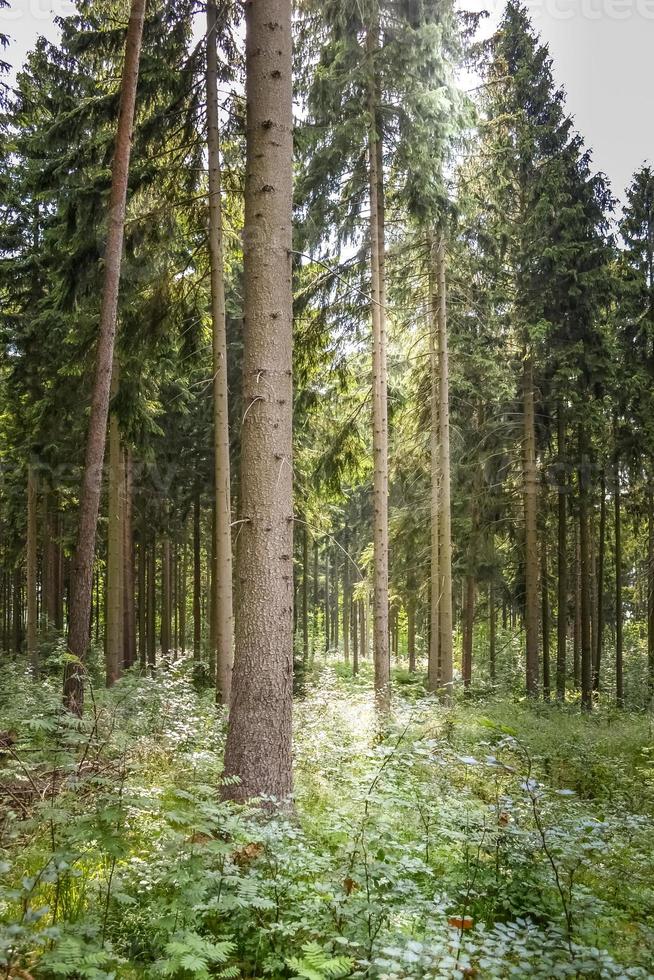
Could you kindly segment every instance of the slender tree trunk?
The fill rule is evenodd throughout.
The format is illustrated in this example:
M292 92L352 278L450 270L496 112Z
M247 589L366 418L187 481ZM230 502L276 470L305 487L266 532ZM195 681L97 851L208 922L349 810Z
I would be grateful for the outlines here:
M313 663L315 652L317 627L318 605L319 579L318 570L319 572L319 548L317 539L314 536L313 553L313 590L311 642L311 662Z
M188 573L187 560L187 534L186 527L184 527L182 550L182 557L180 565L180 585L178 601L179 618L180 652L183 657L186 653L187 611L186 594Z
M620 472L619 457L616 450L615 471L614 506L615 540L615 602L616 610L615 614L616 654L616 701L619 707L624 707L623 647L623 609L622 586L622 532L621 509Z
M38 678L39 668L38 641L38 616L37 603L38 583L37 579L38 569L38 494L37 473L31 462L28 466L27 499L27 527L26 560L27 628L26 632L27 642L27 651L33 679Z
M139 662L141 671L145 671L147 663L147 593L146 589L147 561L144 521L143 519L140 534L138 552L138 593L139 597L138 610L139 623L138 628L138 634Z
M335 549L333 574L332 578L333 586L333 606L331 620L333 640L333 648L338 651L339 641L339 564Z
M325 552L324 598L324 618L325 640L325 648L327 652L330 648L330 641L331 637L330 622L330 554L328 545L326 545Z
M352 672L355 677L358 675L359 667L359 641L358 616L359 602L353 599L351 605L351 619L352 641Z
M207 0L207 129L209 178L209 240L210 250L214 380L213 385L216 521L216 616L215 631L217 666L217 694L222 703L229 705L233 664L232 556L229 435L225 295L224 280L218 80L216 36L218 19L215 0Z
M449 419L449 363L447 321L447 293L445 251L445 242L441 235L436 245L435 257L438 294L438 391L439 402L438 417L439 441L439 571L440 577L439 600L439 646L440 684L446 693L451 689L453 674L453 651L452 572L450 448Z
M360 632L360 651L363 659L367 659L368 655L368 632L367 617L366 604L365 600L361 600L359 610Z
M593 686L594 691L600 691L602 655L603 651L604 616L604 603L606 532L606 480L605 471L602 469L600 484L600 515L597 584L597 621L596 644L594 661Z
M493 684L496 682L496 648L497 626L497 610L495 594L495 582L492 578L489 587L489 657L490 679Z
M307 665L309 657L309 615L308 611L309 593L309 537L308 528L305 522L303 527L302 548L302 629L303 651L303 663Z
M580 551L579 530L578 525L575 531L575 614L573 632L573 681L575 690L579 690L581 682L581 637L582 629L581 625L582 615L581 611L582 603L581 562Z
M463 682L466 689L470 688L472 677L472 664L473 648L476 583L474 574L469 571L466 576L465 585L465 597L463 613L463 634L462 667Z
M379 48L379 26L378 11L376 10L367 33L367 50L370 68L369 113L371 122L369 136L369 162L372 322L373 430L373 645L376 703L381 712L390 708L390 677L388 572L389 552L388 521L388 428L387 405L387 341L385 263L385 215L382 149L382 130L379 83L376 61Z
M591 557L588 506L588 489L587 458L585 428L581 425L579 433L579 451L580 459L579 482L579 534L581 593L581 703L584 710L592 709L592 655L591 632L592 601L591 592Z
M410 673L415 673L416 669L416 603L415 584L411 582L411 587L407 597L407 641L409 668Z
M105 674L107 688L112 686L122 673L124 650L124 613L123 582L124 574L123 551L124 536L123 527L123 457L118 420L116 414L112 412L109 423L109 464L107 554L106 587ZM111 394L115 394L117 387L117 372L115 369Z
M566 424L563 403L559 402L557 408L558 478L558 492L557 497L558 507L557 592L557 651L556 684L557 700L561 702L565 701L566 683L568 616L568 566L567 543L567 490L566 459Z
M648 691L651 698L654 694L654 483L650 477L647 489L648 531L647 574L647 639L648 661Z
M538 614L538 543L537 536L538 482L536 457L533 362L530 356L524 360L523 391L524 420L523 477L525 536L525 617L526 639L526 683L527 693L531 696L537 696L539 683Z
M346 664L349 664L350 658L350 630L349 626L351 602L350 595L350 578L349 557L345 554L343 564L343 640L344 660ZM348 542L346 538L346 549Z
M163 659L169 658L171 642L171 562L170 539L167 533L163 537L162 545L161 566L161 593L162 597L161 608L161 654Z
M134 556L133 521L133 462L131 450L127 448L124 452L124 485L123 508L123 588L124 622L123 638L124 642L124 666L128 668L134 665L136 661L135 604L135 590L134 583L135 577Z
M149 552L148 579L147 586L148 592L147 615L148 622L147 631L147 663L150 671L154 671L156 664L156 540L153 534Z
M440 621L442 577L440 567L440 550L441 540L439 524L440 508L441 465L439 420L440 408L439 385L439 329L438 316L439 302L437 266L435 258L435 246L430 243L430 411L430 577L430 621L427 672L427 689L435 693L441 685L441 640Z
M292 319L291 248L293 148L291 0L270 0L265 4L246 2L246 163L244 249L244 307L243 402L245 406L241 442L241 519L237 555L236 659L234 669L230 718L225 757L225 773L239 776L239 783L226 788L226 794L241 800L264 795L286 802L292 790L293 572L292 403Z
M194 504L193 545L193 655L195 660L199 662L201 650L201 553L200 530L200 497L199 491L195 493Z
M132 0L126 43L115 148L113 161L108 230L104 258L104 279L96 359L96 368L87 438L85 465L79 505L78 535L71 579L68 648L75 661L67 665L64 677L64 703L71 712L81 715L83 708L83 667L88 647L95 545L102 480L116 325L132 132L146 0Z
M547 529L544 524L540 550L541 562L541 602L543 681L543 695L545 700L549 701L551 694L550 655L550 617L549 582L547 552Z

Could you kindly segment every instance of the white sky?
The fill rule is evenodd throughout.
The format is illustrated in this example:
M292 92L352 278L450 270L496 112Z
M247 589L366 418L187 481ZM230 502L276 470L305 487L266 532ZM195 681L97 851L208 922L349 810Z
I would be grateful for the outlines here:
M564 86L568 94L567 106L587 144L593 149L595 167L605 172L611 180L615 194L621 196L632 172L646 160L654 161L654 127L651 121L650 99L654 86L654 0L526 0L536 28L550 47L557 82ZM18 68L39 34L55 38L54 16L72 12L71 0L10 0L11 9L0 11L1 30L13 38L7 59ZM503 0L458 0L463 8L489 11L491 16L484 29L486 33L501 17Z

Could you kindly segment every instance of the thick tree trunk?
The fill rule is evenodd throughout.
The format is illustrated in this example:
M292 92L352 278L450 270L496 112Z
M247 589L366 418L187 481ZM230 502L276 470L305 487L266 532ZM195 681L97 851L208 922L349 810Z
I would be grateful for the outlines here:
M538 481L536 455L534 397L533 362L529 355L524 362L523 387L524 438L523 451L523 482L525 537L525 618L526 640L526 692L531 696L537 696L539 686L538 609L538 536L537 531Z
M624 707L623 645L623 609L622 586L622 532L621 509L620 472L619 458L616 452L614 480L615 480L614 495L615 552L615 608L616 662L616 701L619 707Z
M122 673L124 650L124 610L123 587L124 570L123 555L124 534L123 529L123 454L120 441L120 434L117 416L112 412L109 424L109 478L107 512L108 518L107 545L106 594L105 669L106 687L112 686ZM115 393L117 382L117 374L115 370L111 393Z
M107 238L104 256L104 281L96 358L96 368L87 438L85 465L79 505L78 535L71 579L68 648L75 661L67 665L64 678L64 703L71 712L81 715L83 708L83 667L88 646L95 544L102 480L116 326L131 141L146 0L132 0L127 34L113 166Z
M579 542L581 593L581 703L583 709L588 710L592 709L592 654L591 631L592 602L591 589L591 557L588 506L588 484L586 439L584 427L580 425L579 440L580 467L579 472Z
M557 491L558 509L557 583L557 647L556 686L557 700L561 702L565 701L567 660L568 608L568 566L567 543L567 499L566 424L563 404L559 401L557 409L558 493Z
M200 494L196 492L194 500L193 545L193 655L195 660L199 662L201 651L201 554L200 531Z
M453 674L453 651L452 572L450 448L449 419L449 363L447 321L447 291L445 257L445 242L441 235L436 245L435 257L438 294L437 320L438 332L438 391L439 403L438 414L439 448L439 571L440 577L439 600L439 646L440 684L446 694L451 690Z
M379 29L378 14L376 11L367 33L367 50L370 70L369 111L371 123L369 135L369 164L372 319L373 454L373 645L376 704L381 711L388 711L390 704L389 598L388 471L387 362L386 290L385 275L385 223L384 180L382 154L382 131L379 84L376 61L379 44Z
M292 174L293 158L291 0L269 0L264 5L250 0L245 5L246 37L246 169L244 247L244 307L243 402L245 406L241 442L241 519L237 556L236 656L225 761L225 774L239 776L239 783L226 788L226 796L244 799L265 795L286 802L292 790L293 572L292 356L293 312L291 273Z
M39 668L38 641L38 616L37 603L38 583L37 579L38 569L38 494L37 473L31 462L28 466L27 493L27 526L26 561L27 629L26 627L27 652L33 679L38 678Z
M124 649L123 660L125 668L129 668L137 662L135 621L136 617L135 602L135 569L133 527L133 462L131 450L127 448L124 452L124 478L123 515L123 596L124 616L123 637Z
M606 532L606 480L605 471L602 470L600 485L600 515L597 582L597 622L596 645L594 658L593 691L600 691L601 669L603 650L604 616L604 603Z
M213 343L213 396L215 469L214 473L216 520L216 611L215 634L217 665L217 694L223 704L229 704L233 664L233 634L231 509L226 328L223 246L217 52L216 42L217 10L215 0L207 0L207 129L209 178L209 235L211 278L211 304Z

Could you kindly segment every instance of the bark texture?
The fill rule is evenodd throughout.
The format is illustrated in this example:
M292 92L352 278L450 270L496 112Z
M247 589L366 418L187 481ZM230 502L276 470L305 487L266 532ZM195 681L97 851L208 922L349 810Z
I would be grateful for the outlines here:
M438 414L440 475L439 500L439 570L440 577L439 600L439 629L440 683L446 695L450 692L453 678L453 649L452 570L450 447L449 400L449 363L447 321L447 290L445 252L445 244L442 236L437 242L435 255L438 293L438 384L439 410Z
M233 621L231 509L226 327L224 276L218 84L216 34L217 28L217 9L215 0L207 0L207 126L209 181L209 242L211 281L211 303L213 350L214 481L216 520L215 609L216 678L218 698L226 705L230 701L234 651L234 625Z
M526 640L526 688L529 695L534 696L538 693L539 673L538 622L539 617L538 588L539 569L538 564L537 520L538 502L538 481L536 455L533 365L531 358L527 357L524 363L523 386L523 407L524 423L523 446L523 488L525 535L525 618Z
M232 798L274 797L277 802L287 801L292 789L293 562L292 437L292 295L291 274L292 168L292 63L291 0L248 1L245 5L246 37L246 167L244 249L244 295L243 416L241 446L240 528L237 553L236 653L225 761L226 775L237 776L240 782L225 789Z
M64 678L64 703L72 713L81 715L83 708L83 668L88 647L96 534L101 491L117 314L131 143L146 0L132 0L126 42L115 150L113 161L107 239L104 258L105 273L100 316L95 375L87 440L84 472L80 498L77 541L71 576L68 649L76 661L67 665Z

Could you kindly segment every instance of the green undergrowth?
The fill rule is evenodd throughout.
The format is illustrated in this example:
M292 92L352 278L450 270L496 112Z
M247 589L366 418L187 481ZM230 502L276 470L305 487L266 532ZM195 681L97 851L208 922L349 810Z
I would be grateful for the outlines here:
M600 710L589 719L570 709L489 698L470 699L446 708L425 694L421 679L398 671L392 721L381 724L374 711L368 666L355 681L341 665L318 665L305 679L295 707L295 812L273 817L220 801L224 719L208 692L195 691L189 664L178 664L152 678L126 677L112 691L91 690L83 724L73 723L60 711L57 675L33 685L13 664L0 678L0 978L43 977L303 978L314 980L343 977L645 977L654 976L654 758L651 717Z

